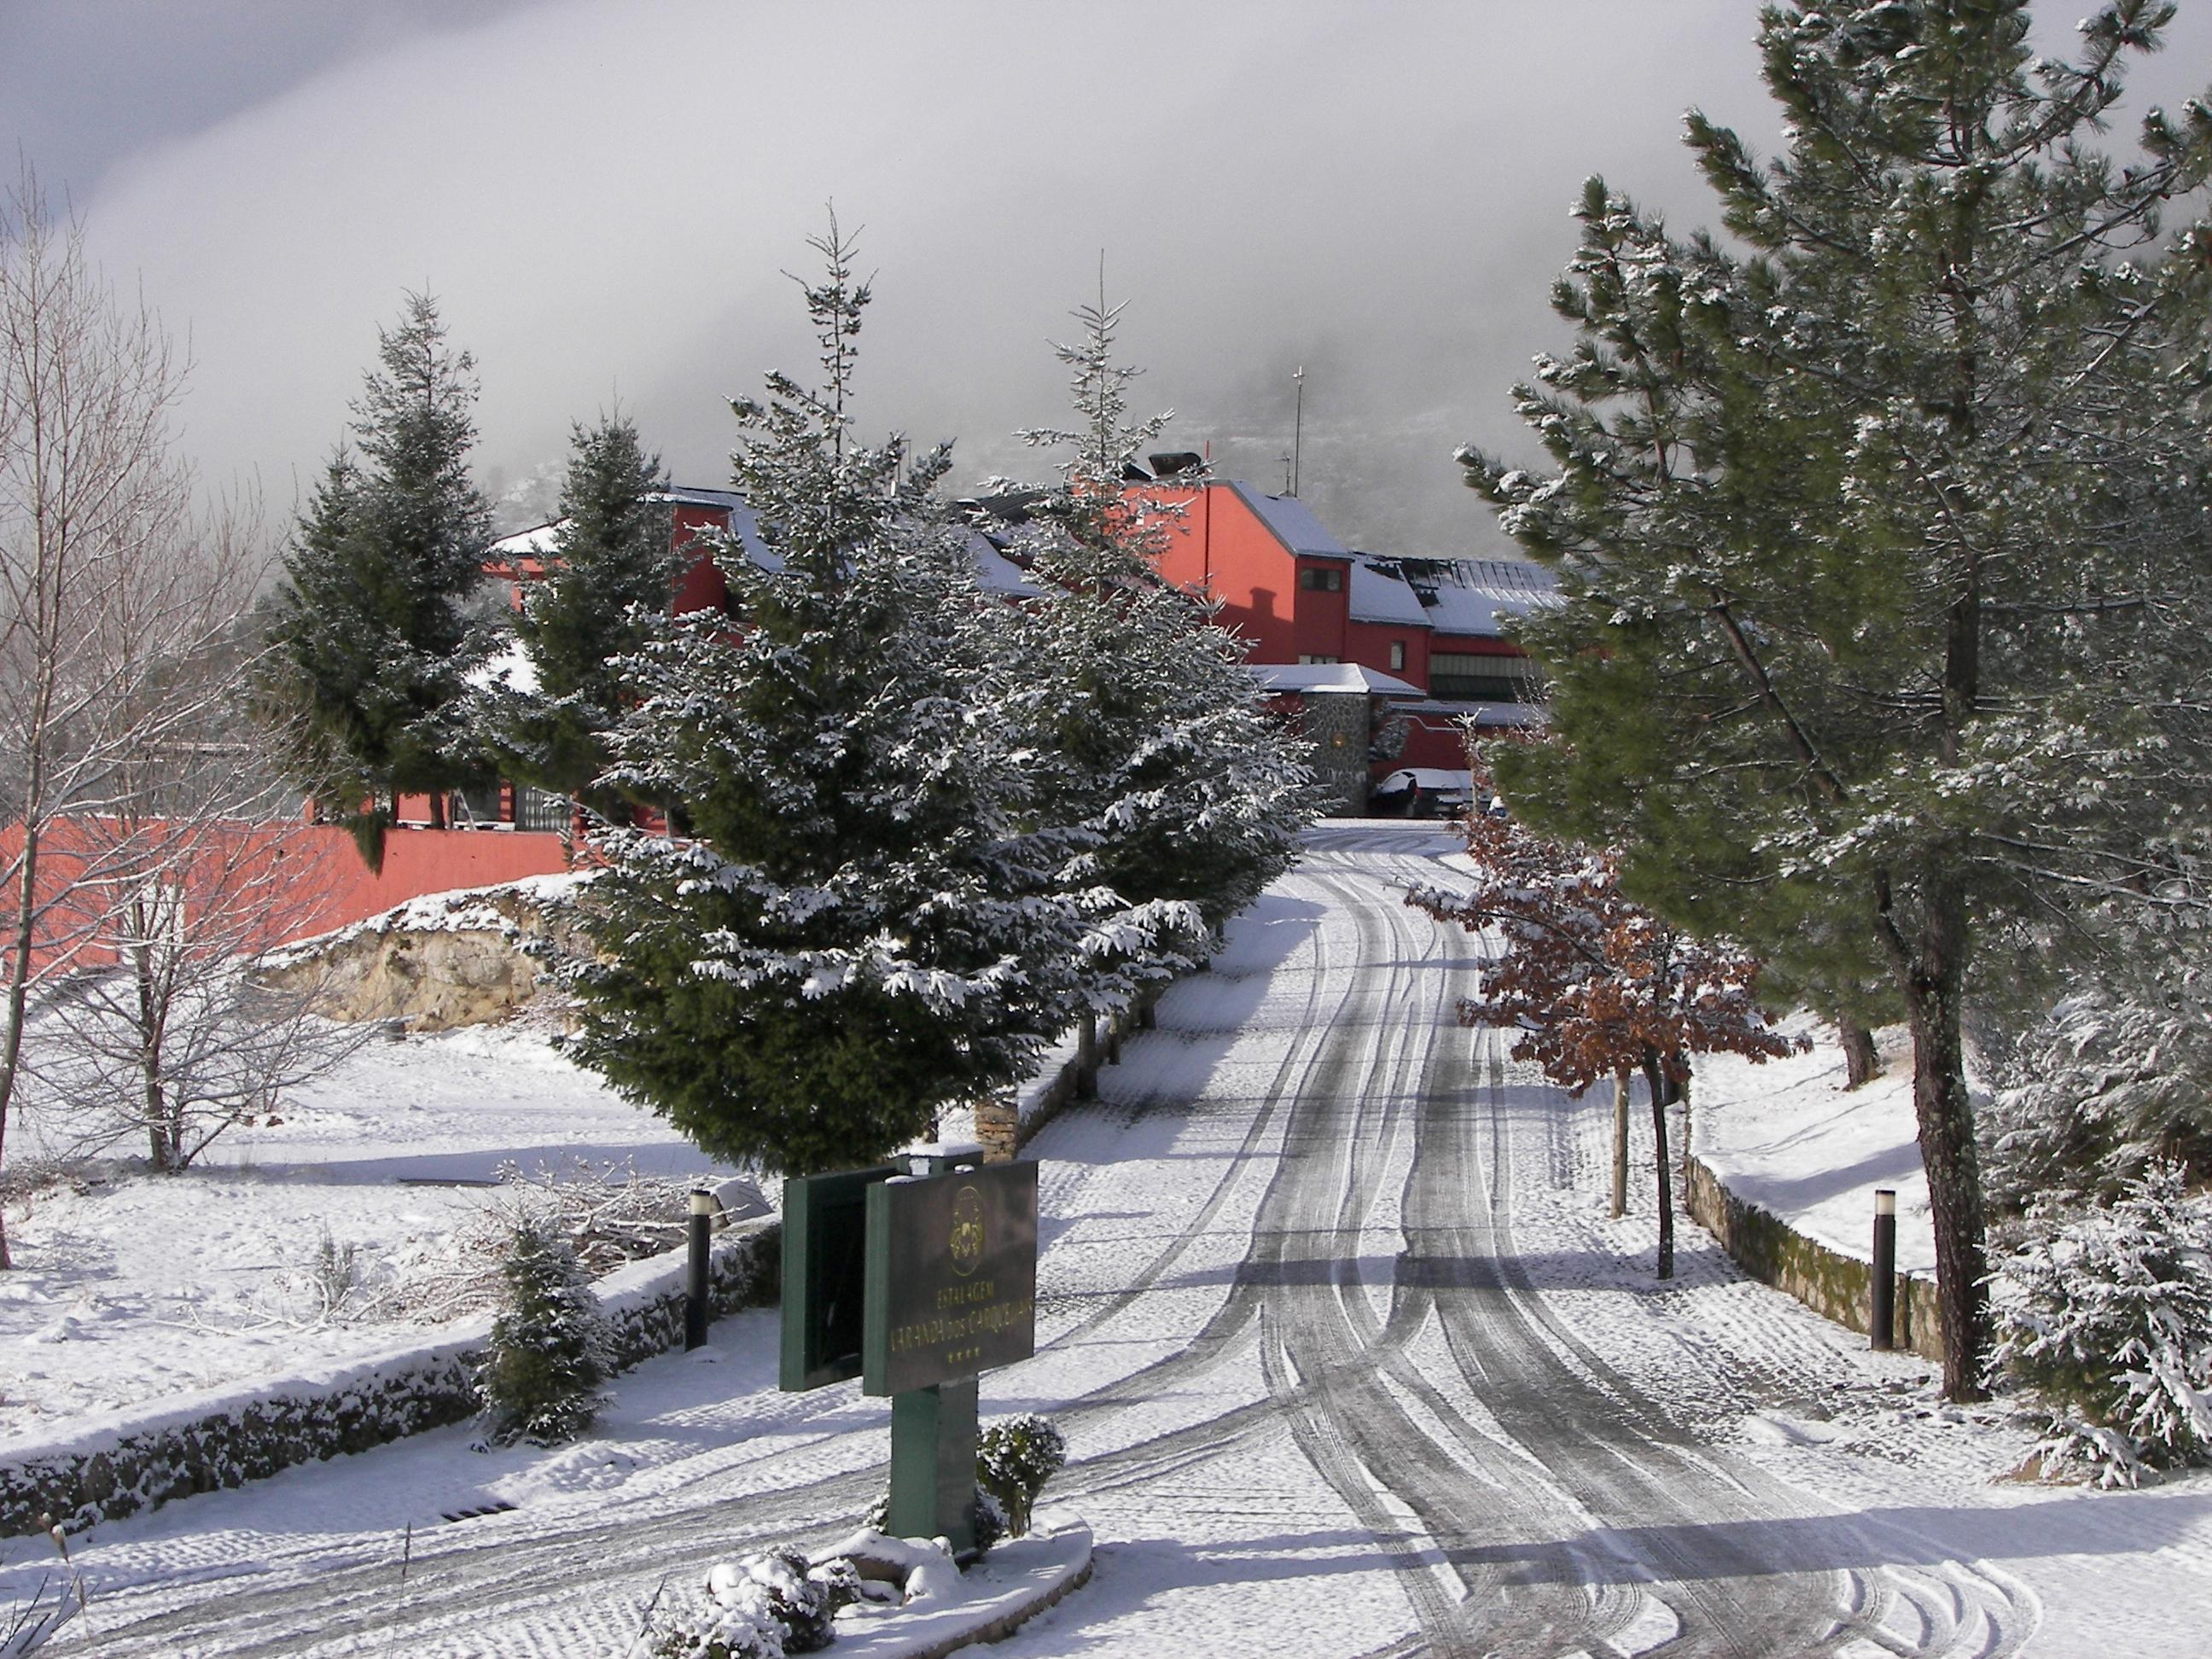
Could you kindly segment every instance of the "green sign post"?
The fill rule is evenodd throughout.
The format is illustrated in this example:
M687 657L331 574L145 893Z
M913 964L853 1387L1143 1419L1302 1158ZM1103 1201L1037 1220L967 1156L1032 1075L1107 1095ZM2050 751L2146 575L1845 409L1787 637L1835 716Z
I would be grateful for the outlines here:
M893 1400L889 1530L897 1536L946 1536L958 1553L972 1548L978 1372L1033 1354L1036 1243L1036 1167L1034 1162L981 1165L976 1154L954 1153L914 1158L912 1175L881 1168L786 1182L782 1387L798 1390L859 1375L865 1392Z

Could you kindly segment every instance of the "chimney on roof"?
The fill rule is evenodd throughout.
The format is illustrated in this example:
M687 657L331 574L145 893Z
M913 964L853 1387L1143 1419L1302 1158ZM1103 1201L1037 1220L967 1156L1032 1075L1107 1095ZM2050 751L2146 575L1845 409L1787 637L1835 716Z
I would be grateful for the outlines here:
M1203 471L1206 465L1203 457L1196 452L1170 452L1152 454L1147 458L1155 477L1163 478L1193 474Z

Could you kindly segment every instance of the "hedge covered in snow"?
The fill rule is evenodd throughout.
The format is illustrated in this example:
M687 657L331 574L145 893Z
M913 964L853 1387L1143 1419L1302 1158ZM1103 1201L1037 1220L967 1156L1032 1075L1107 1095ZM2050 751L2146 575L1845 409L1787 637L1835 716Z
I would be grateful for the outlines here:
M467 1420L479 1410L472 1371L492 1322L489 1315L459 1322L447 1339L295 1375L196 1392L167 1404L131 1407L81 1422L68 1433L17 1443L0 1451L0 1536L40 1532L52 1521L73 1532L193 1493L238 1486L300 1463L358 1451L416 1432ZM594 1286L612 1326L611 1350L619 1370L681 1344L685 1257L680 1249L619 1268ZM710 1289L716 1315L774 1300L778 1280L780 1231L775 1221L740 1223L716 1239L710 1266Z

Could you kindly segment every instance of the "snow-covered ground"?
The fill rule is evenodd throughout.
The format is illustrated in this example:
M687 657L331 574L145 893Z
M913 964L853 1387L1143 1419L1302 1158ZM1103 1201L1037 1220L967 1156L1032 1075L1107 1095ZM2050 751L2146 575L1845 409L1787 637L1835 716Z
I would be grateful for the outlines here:
M1700 1060L1693 1087L1693 1150L1738 1196L1790 1221L1797 1231L1841 1253L1865 1259L1869 1255L1875 1189L1887 1188L1898 1194L1898 1259L1900 1268L1932 1276L1935 1260L1926 1180L1918 1158L1912 1106L1909 1036L1900 1026L1878 1034L1882 1073L1856 1091L1846 1091L1844 1058L1828 1027L1802 1014L1784 1024L1790 1035L1813 1037L1813 1050L1755 1065L1740 1055L1715 1055Z
M62 1180L9 1212L15 1270L0 1276L0 1449L9 1436L50 1436L72 1418L400 1345L433 1328L407 1319L337 1322L314 1318L316 1258L324 1240L356 1252L356 1273L370 1288L440 1257L459 1226L496 1194L485 1190L502 1164L567 1172L577 1161L681 1180L710 1169L694 1146L554 1052L547 1030L527 1022L373 1042L286 1102L276 1127L228 1130L187 1172L163 1176L115 1164L89 1183ZM21 1158L27 1143L11 1138L10 1156Z
M1602 1216L1607 1106L1568 1102L1449 1018L1477 948L1394 902L1392 888L1443 849L1433 835L1341 827L1316 832L1313 856L1241 921L1214 972L1175 987L1091 1105L1072 1108L1038 1136L1043 1220L1038 1358L984 1377L985 1413L1042 1408L1067 1428L1074 1459L1048 1498L1082 1513L1098 1540L1093 1583L997 1650L1021 1656L1759 1653L2196 1655L2212 1601L2212 1480L2113 1494L2003 1482L2027 1437L1994 1413L1943 1407L1924 1363L1887 1355L1736 1273L1698 1229L1683 1228L1677 1279L1652 1280L1648 1145L1627 1218ZM625 1376L606 1422L575 1447L471 1452L466 1429L447 1430L106 1526L76 1545L94 1600L58 1650L120 1654L604 1654L617 1651L658 1585L757 1540L831 1534L880 1489L889 1411L848 1385L796 1396L775 1392L775 1316L755 1311L722 1322L707 1350L652 1361ZM1718 1154L1706 1131L1759 1098L1701 1074L1699 1147ZM46 1565L33 1540L0 1549L0 1596L25 1594ZM1815 1156L1807 1138L1768 1173L1804 1183ZM1835 1108L1805 1080L1808 1116Z

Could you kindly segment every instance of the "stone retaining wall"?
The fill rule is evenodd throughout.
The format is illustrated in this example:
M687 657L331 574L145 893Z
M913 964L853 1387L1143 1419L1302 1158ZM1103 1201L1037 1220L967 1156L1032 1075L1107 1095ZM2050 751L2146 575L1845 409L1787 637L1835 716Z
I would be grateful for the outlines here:
M1803 1237L1772 1212L1735 1196L1701 1159L1686 1158L1685 1205L1691 1217L1711 1232L1729 1255L1751 1276L1790 1295L1824 1316L1862 1334L1869 1331L1872 1265ZM1943 1358L1936 1285L1931 1279L1901 1272L1897 1276L1897 1345L1938 1364Z

